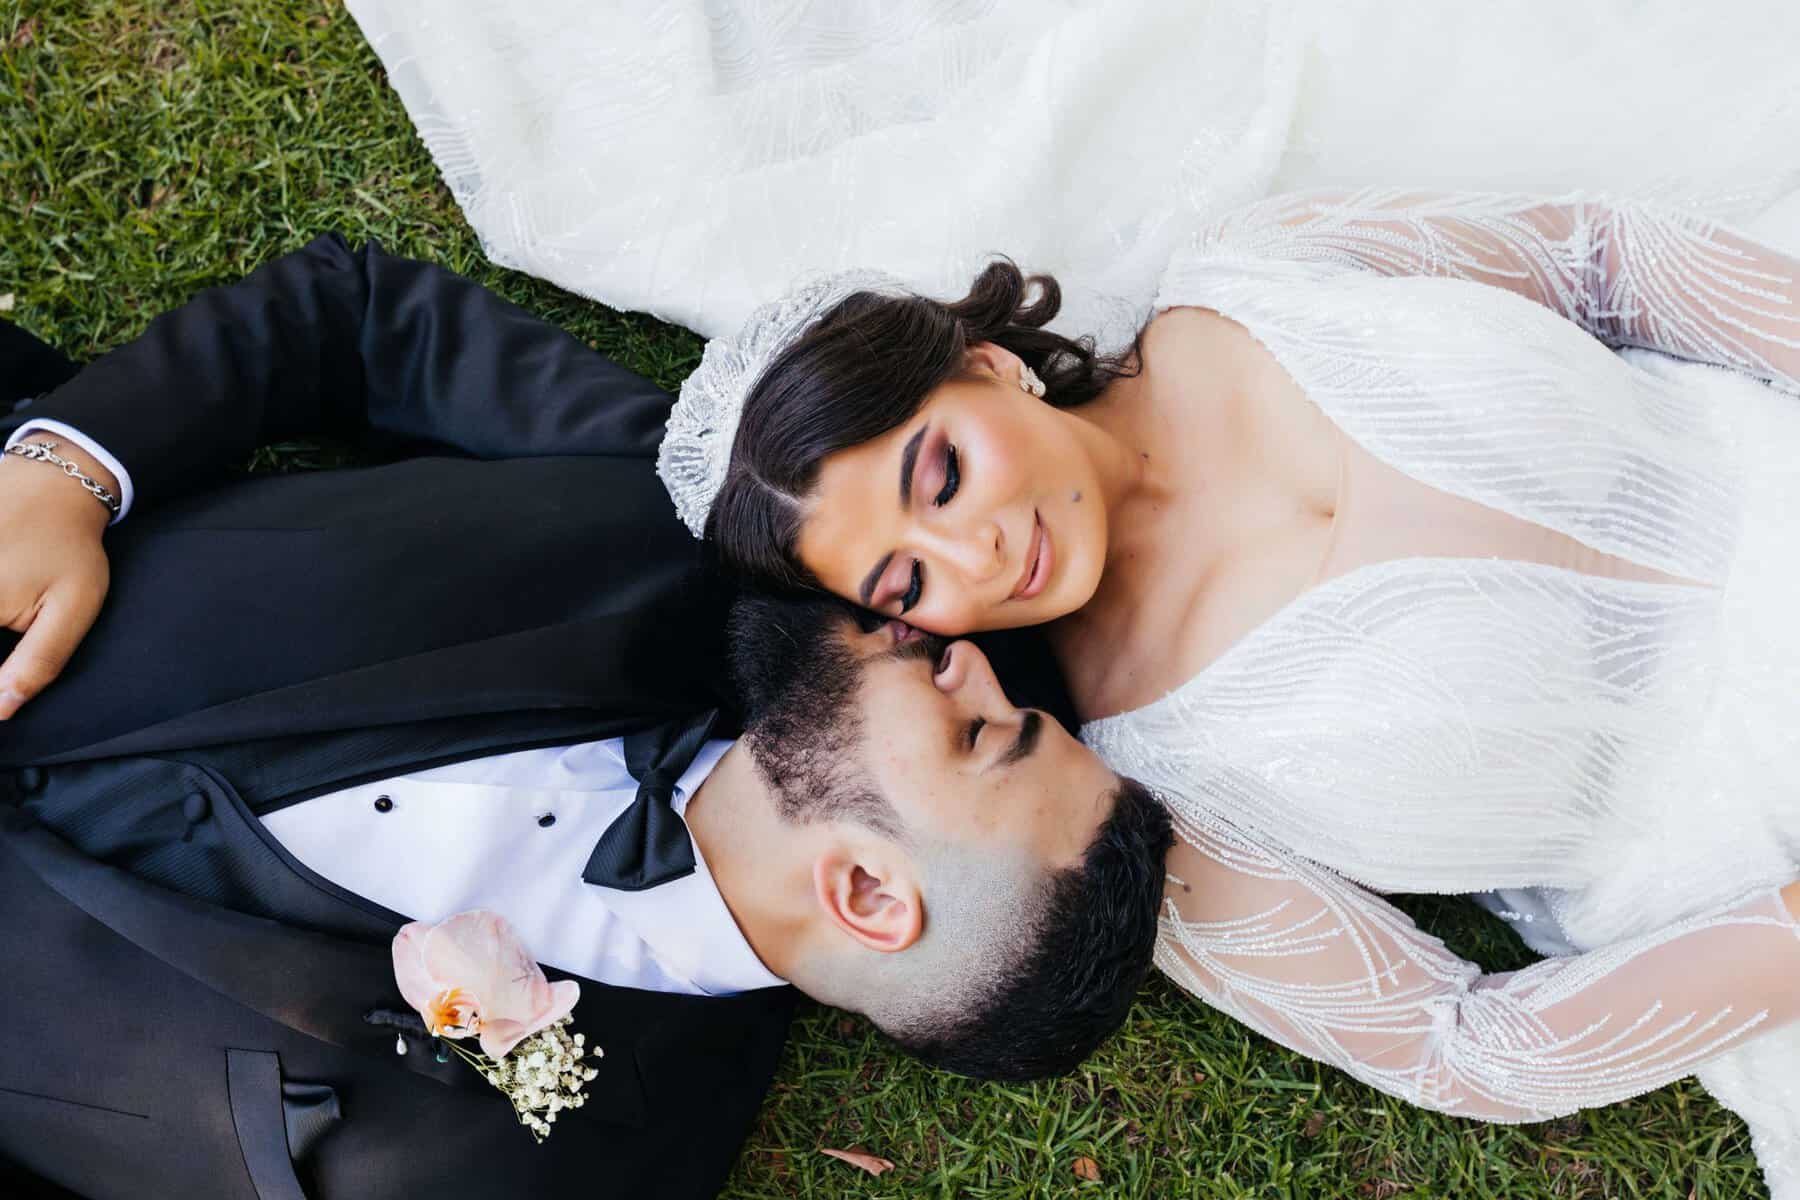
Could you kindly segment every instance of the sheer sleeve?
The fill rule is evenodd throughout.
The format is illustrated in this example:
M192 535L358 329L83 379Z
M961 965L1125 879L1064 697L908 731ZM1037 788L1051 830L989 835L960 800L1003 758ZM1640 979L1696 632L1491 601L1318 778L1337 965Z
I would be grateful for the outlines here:
M1181 839L1169 857L1168 911L1157 953L1160 968L1202 999L1290 1049L1341 1068L1367 1084L1426 1108L1504 1123L1538 1120L1632 1097L1685 1075L1746 1038L1800 1016L1800 929L1774 888L1647 936L1581 955L1545 960L1517 972L1484 975L1381 898L1321 868L1252 841L1223 823L1200 825L1178 816Z
M1497 195L1364 191L1346 194L1305 193L1272 198L1228 216L1201 237L1196 258L1247 258L1344 266L1389 275L1437 275L1484 283L1523 295L1567 317L1610 346L1645 348L1743 371L1794 394L1800 394L1800 261L1693 212L1601 197L1579 195L1553 199Z

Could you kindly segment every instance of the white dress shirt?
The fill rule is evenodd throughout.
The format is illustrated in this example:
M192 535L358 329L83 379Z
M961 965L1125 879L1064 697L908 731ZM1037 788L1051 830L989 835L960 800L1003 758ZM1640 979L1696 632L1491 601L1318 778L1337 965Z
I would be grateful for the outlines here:
M120 508L109 524L115 524L124 518L131 508L134 492L131 478L121 463L101 445L67 424L54 420L42 419L29 421L6 439L5 447L10 447L25 437L35 433L52 434L85 451L114 475L119 486L118 495Z
M467 909L484 908L503 914L538 961L599 982L657 991L717 995L783 984L756 956L731 915L696 844L694 874L641 891L629 892L587 884L581 875L598 839L635 798L637 786L626 767L620 738L487 756L325 794L266 815L263 823L292 855L331 882L414 919L435 922ZM679 814L732 743L717 739L706 744L676 786L673 806Z

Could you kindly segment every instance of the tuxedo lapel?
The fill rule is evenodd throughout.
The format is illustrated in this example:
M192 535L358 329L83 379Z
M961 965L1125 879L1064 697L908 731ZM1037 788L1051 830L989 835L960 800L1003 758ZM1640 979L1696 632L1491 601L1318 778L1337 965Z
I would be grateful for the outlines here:
M366 1020L371 1013L409 1011L394 983L389 939L402 920L366 902L352 903L335 889L319 892L319 904L348 910L338 915L387 936L369 941L317 933L285 923L241 913L158 887L82 854L19 810L0 810L0 850L14 854L51 889L123 938L208 987L298 1032L455 1087L485 1091L489 1085L455 1056L440 1064L423 1039L414 1040L405 1055L395 1053L397 1032L391 1022ZM644 1120L644 1104L633 1052L621 1042L610 1013L603 1023L614 1029L589 1028L590 1042L614 1046L616 1051L591 1063L600 1073L588 1088L587 1110L598 1119L637 1126ZM587 982L576 1028L611 1006L603 997L613 989Z
M583 708L478 715L392 726L234 743L182 752L183 759L204 764L229 781L253 813L260 815L327 791L429 769L475 757L616 737L637 728L640 722Z
M693 711L694 689L662 692L642 681L656 676L647 664L623 665L609 659L626 645L645 646L651 630L630 628L628 620L584 621L513 634L241 697L39 759L48 764L327 734L355 734L364 746L390 745L393 753L418 759L408 727L468 718L493 724L535 720L554 729L559 723L546 714L575 709L574 724L617 730L640 728ZM518 677L520 662L533 663L528 679Z

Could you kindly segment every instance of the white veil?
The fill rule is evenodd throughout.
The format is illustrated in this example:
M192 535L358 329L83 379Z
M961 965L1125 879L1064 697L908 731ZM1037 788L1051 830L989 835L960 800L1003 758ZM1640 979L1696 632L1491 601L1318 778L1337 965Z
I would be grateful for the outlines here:
M1547 191L1579 187L1698 196L1740 219L1759 213L1800 178L1800 7L1787 0L1585 0L1512 0L1475 6L1410 0L552 0L498 6L482 0L353 0L349 3L490 257L621 309L646 311L711 336L727 333L801 275L872 265L934 295L960 294L988 255L1007 252L1028 269L1056 272L1071 296L1058 328L1115 339L1140 316L1172 247L1208 217L1272 191L1340 182Z

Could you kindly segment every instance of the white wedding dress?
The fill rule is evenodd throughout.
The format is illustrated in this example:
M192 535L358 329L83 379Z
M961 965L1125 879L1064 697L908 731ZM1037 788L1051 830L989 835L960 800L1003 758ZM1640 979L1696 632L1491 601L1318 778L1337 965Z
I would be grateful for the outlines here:
M1800 873L1800 262L1690 215L1601 199L1368 193L1275 198L1227 219L1174 257L1156 305L1212 308L1244 326L1346 437L1349 457L1321 580L1163 699L1086 725L1082 735L1114 765L1168 797L1183 839L1170 868L1187 886L1166 923L1158 964L1191 991L1278 1041L1423 1106L1494 1120L1527 1122L1625 1098L1690 1073L1744 1118L1775 1197L1800 1197L1800 931L1776 892ZM1483 977L1377 895L1382 892L1484 893L1548 959L1511 975Z
M755 306L780 296L803 273L875 266L933 295L959 295L992 253L1059 276L1068 299L1057 328L1112 340L1134 329L1172 252L1207 222L1260 196L1312 186L1396 185L1556 192L1580 187L1705 198L1716 212L1742 219L1800 183L1800 6L1789 0L1513 0L1481 5L1429 0L525 0L347 0L489 257L625 311L645 311L712 337L733 333Z

